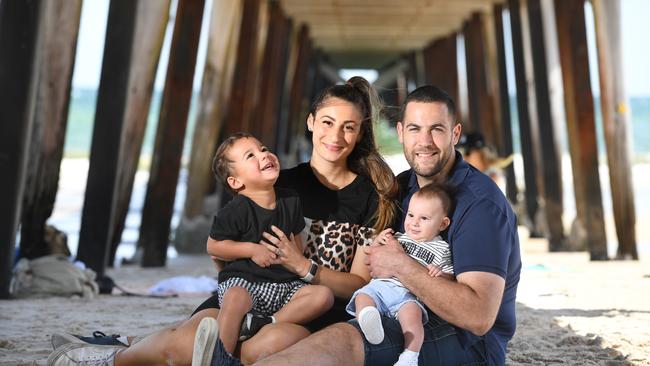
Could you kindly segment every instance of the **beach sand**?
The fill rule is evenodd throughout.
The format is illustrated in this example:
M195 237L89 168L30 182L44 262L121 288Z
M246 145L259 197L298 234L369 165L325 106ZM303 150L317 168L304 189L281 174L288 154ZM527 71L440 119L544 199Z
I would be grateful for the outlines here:
M523 268L519 289L517 311L517 332L508 349L507 365L650 365L650 266L648 261L628 262L589 262L587 253L546 253L546 241L525 239L522 243ZM19 365L44 364L51 349L50 334L63 331L88 335L95 330L132 335L144 335L184 319L206 298L208 294L189 294L177 298L161 299L103 295L93 300L55 298L36 300L0 300L0 365ZM132 291L144 292L159 280L180 275L200 276L217 274L207 256L182 256L169 260L167 268L157 269L143 269L136 266L127 266L108 272L118 284ZM521 236L525 238L525 230L521 230Z

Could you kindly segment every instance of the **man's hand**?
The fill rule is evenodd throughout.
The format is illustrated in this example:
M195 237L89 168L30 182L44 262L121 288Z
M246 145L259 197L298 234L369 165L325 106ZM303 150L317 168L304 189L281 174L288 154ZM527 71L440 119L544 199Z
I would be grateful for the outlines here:
M372 278L386 278L395 277L399 268L409 264L410 259L399 242L391 235L383 235L387 230L383 230L377 237L372 245L363 249L367 255L365 262L369 267Z

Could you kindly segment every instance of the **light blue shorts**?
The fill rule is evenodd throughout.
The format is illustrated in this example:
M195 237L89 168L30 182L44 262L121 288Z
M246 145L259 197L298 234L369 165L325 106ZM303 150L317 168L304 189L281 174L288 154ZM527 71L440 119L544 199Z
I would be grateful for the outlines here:
M375 303L377 310L383 315L389 317L397 318L397 314L400 308L405 304L409 302L414 302L421 308L423 324L428 323L428 315L426 309L408 289L391 281L372 279L369 283L354 293L346 308L347 312L352 315L356 315L356 311L355 300L358 294L362 293L371 297Z

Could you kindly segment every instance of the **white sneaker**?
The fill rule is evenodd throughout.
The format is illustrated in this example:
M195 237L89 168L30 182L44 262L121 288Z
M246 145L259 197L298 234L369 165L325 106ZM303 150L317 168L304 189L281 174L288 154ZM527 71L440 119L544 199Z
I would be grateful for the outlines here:
M202 319L196 331L195 335L192 362L191 366L210 366L217 339L218 339L219 329L216 319L209 317L207 317Z
M62 346L66 344L73 343L78 343L82 344L86 342L71 334L65 333L56 333L51 336L51 341L52 349L55 350Z
M368 342L372 344L379 344L383 341L384 337L384 332L381 320L381 316L378 310L375 307L369 306L362 309L357 316L358 322L363 333Z
M418 364L419 352L416 352L405 349L400 355L398 361L392 366L418 366Z
M99 345L92 345L84 343L68 343L58 348L48 357L47 366L71 366L75 365L96 366L113 366L115 357L118 352L124 349L124 347Z

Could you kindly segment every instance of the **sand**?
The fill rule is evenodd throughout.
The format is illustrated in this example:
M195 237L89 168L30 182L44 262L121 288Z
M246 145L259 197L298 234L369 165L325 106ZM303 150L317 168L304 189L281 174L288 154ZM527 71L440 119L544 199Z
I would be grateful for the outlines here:
M519 288L517 314L518 318L517 333L509 345L507 365L650 365L650 266L648 261L628 262L589 262L587 253L546 253L545 240L527 240L523 241L523 269ZM192 310L206 298L207 294L188 294L177 298L159 299L103 295L93 300L56 298L33 300L0 300L0 365L19 365L44 364L51 349L49 341L51 333L64 331L89 335L94 330L133 335L147 334L188 317ZM201 276L217 274L206 256L180 256L169 261L167 269L143 269L136 266L126 266L109 272L116 282L131 290L143 292L159 280L179 275Z

